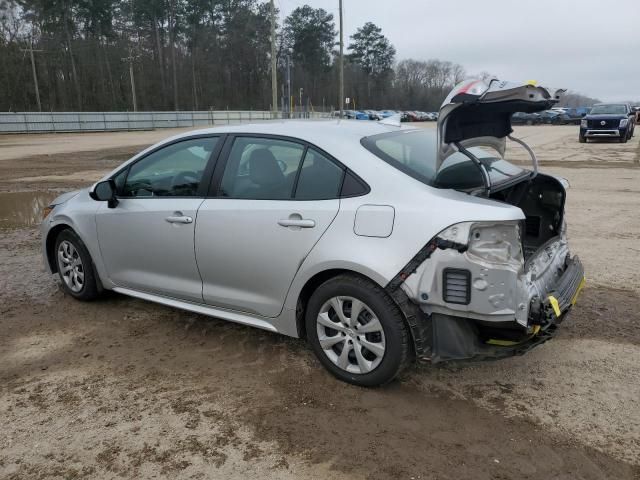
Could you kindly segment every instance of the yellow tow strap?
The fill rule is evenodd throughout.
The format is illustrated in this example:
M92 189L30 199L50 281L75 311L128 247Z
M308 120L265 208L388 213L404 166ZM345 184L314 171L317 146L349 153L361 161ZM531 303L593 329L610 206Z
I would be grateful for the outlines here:
M513 346L518 345L524 343L528 341L532 338L537 335L540 330L540 325L535 325L530 336L523 340L519 341L515 341L496 339L490 339L486 341L486 344L494 345L499 346Z
M549 294L548 299L548 300L553 309L554 312L557 318L561 316L561 309L560 309L558 300L553 296Z
M526 339L519 342L499 339L490 339L486 341L486 344L501 346L514 346L526 342L539 333L540 329L540 325L534 325L531 336ZM548 300L556 316L560 317L562 313L557 298L549 294ZM571 305L575 305L575 304L580 293L586 284L586 278L583 277L571 301Z

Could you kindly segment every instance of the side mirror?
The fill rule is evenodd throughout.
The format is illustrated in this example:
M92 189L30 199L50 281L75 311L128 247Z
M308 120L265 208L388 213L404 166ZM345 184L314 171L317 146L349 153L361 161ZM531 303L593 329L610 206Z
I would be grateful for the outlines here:
M113 179L110 179L97 183L94 188L90 193L91 198L97 201L108 201L108 208L115 208L118 203L116 196L116 188L115 183Z

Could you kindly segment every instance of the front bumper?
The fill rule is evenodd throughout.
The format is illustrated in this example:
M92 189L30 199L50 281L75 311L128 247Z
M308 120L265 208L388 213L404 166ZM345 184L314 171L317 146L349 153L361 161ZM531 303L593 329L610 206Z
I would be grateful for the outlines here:
M627 133L627 128L614 128L612 129L581 129L581 135L586 138L617 138L624 137Z

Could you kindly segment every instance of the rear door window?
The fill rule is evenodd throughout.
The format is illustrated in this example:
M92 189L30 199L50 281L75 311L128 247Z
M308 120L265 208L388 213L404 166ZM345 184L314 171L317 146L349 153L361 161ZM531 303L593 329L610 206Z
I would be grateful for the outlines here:
M303 145L293 142L277 139L267 138L239 137L235 139L227 161L221 183L220 192L223 197L240 199L277 200L291 199L296 178L305 150Z
M325 156L313 149L308 149L300 172L295 194L295 199L304 200L317 200L338 198L343 178L344 170L339 166Z

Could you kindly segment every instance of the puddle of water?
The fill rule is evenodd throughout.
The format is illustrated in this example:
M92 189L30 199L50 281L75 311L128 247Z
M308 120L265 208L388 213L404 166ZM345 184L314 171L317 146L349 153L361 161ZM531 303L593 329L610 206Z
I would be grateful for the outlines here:
M36 225L40 223L42 219L42 210L48 205L50 201L57 197L60 193L51 191L28 191L26 192L12 192L0 193L0 228L9 228L28 227Z

